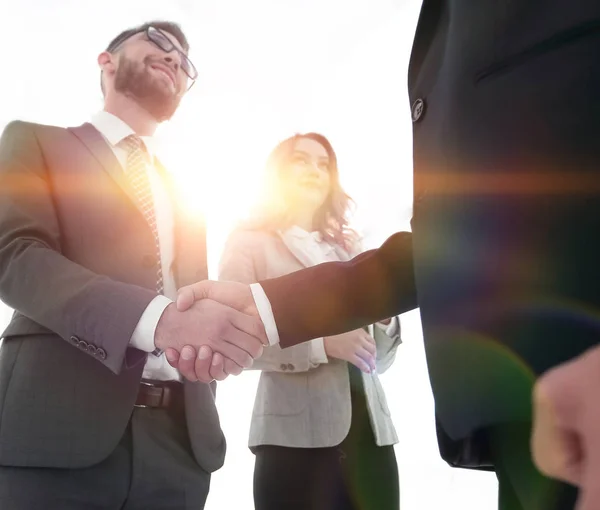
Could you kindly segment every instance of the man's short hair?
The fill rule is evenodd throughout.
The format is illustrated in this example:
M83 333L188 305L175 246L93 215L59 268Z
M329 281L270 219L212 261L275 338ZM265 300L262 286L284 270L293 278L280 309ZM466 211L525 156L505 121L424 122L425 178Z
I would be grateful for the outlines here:
M189 44L186 37L178 23L163 21L151 21L135 27L125 30L115 37L109 44L106 49L107 52L113 52L123 43L135 34L143 32L150 26L157 28L174 36L186 53L189 51Z

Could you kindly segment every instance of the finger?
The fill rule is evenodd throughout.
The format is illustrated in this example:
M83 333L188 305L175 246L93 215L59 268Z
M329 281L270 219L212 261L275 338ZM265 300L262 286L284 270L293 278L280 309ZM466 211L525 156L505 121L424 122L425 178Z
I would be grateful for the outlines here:
M176 349L172 348L167 348L165 351L165 356L169 364L174 368L178 369L179 367L179 362L180 354Z
M255 359L261 355L264 346L268 346L269 342L267 337L265 328L260 318L247 315L241 312L232 309L229 313L229 317L232 324L239 330L255 338L257 342L252 342L248 347L247 352Z
M577 504L574 510L599 510L600 508L598 501L600 501L600 494L598 494L598 489L590 485L582 488L578 491L578 495ZM600 485L596 484L597 487L600 487Z
M600 510L600 474L600 433L599 429L600 417L600 407L597 394L598 383L590 379L587 385L587 394L586 409L582 419L581 435L582 437L582 449L584 453L584 462L582 462L583 467L579 481L580 493L578 505L578 510ZM590 365L589 368L593 371L592 376L598 381L599 366Z
M251 367L253 363L253 359L245 350L238 347L235 344L224 341L214 346L214 351L219 353L233 362L243 369L247 369ZM242 335L246 335L243 332Z
M364 339L362 343L362 347L369 352L372 356L376 356L377 350L377 348L374 340L368 335L367 334L367 338Z
M176 304L178 311L184 311L190 308L194 302L207 297L211 282L206 280L181 288L178 292Z
M256 342L255 338L239 330L231 325L226 331L222 333L223 336L216 342L212 346L214 351L219 353L228 358L243 368L251 368L253 361L253 356L247 351L256 351L248 346Z
M360 358L368 365L369 369L369 373L376 372L376 362L375 358L372 353L367 350L363 348L360 348L356 350L355 354Z
M210 383L214 378L211 371L211 364L213 359L219 355L213 352L211 348L207 345L202 345L199 349L194 364L194 372L198 381L205 383Z
M600 452L591 444L586 444L586 460L585 469L582 474L580 481L579 488L580 488L577 506L577 510L600 510L600 485L598 482L600 475ZM598 436L597 427L593 436Z
M215 353L212 358L212 362L210 368L210 376L214 379L218 381L222 381L226 378L228 374L224 370L224 360L223 356L219 353Z
M256 317L260 316L251 290L250 285L232 281L226 282L221 281L217 282L212 281L203 283L203 297L208 298L228 306L245 314Z
M183 377L187 379L192 382L198 381L195 370L196 349L188 345L187 345L182 348L180 355L179 362L179 371Z
M375 339L367 332L363 330L364 335L363 336L364 339L368 342L374 345L376 345Z
M371 369L368 363L364 360L359 355L355 354L351 357L350 361L351 363L365 373L369 374L371 373Z
M226 358L224 360L224 369L227 374L235 376L239 375L243 370L243 368L231 360Z
M576 510L600 510L600 484L598 484L599 474L598 469L599 465L598 460L598 453L590 451L586 445L586 456L591 457L586 459L586 464L581 476L579 484L575 484L579 487Z
M576 412L569 403L565 401L564 395L570 393L568 385L557 389L556 384L560 383L562 378L560 373L554 372L545 377L540 379L534 388L533 397L533 429L531 441L531 448L534 461L540 471L551 478L556 478L577 485L581 476L582 450L579 436L575 428L567 422ZM565 413L573 413L571 417L564 417Z
M189 287L184 287L178 291L176 303L177 310L181 312L188 310L192 306L195 301L195 296L193 290Z

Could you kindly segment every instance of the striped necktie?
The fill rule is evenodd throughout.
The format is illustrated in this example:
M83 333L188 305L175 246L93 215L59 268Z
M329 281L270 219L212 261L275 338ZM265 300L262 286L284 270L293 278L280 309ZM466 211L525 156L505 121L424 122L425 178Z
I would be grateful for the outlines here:
M144 143L142 139L135 135L129 135L118 144L127 151L127 157L125 171L131 186L134 191L139 206L154 236L157 265L156 291L160 294L164 293L163 275L161 261L160 246L157 225L153 196L147 168L150 163L150 159Z

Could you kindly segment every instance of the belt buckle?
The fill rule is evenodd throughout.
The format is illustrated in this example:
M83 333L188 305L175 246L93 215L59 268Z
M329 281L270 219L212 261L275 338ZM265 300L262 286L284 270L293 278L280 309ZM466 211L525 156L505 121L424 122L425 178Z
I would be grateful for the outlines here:
M163 388L156 384L142 380L140 383L141 386L146 386L152 388L160 388L161 390L161 398L160 396L161 404L164 394L164 388ZM147 405L134 403L134 407L141 408L154 408L154 407Z

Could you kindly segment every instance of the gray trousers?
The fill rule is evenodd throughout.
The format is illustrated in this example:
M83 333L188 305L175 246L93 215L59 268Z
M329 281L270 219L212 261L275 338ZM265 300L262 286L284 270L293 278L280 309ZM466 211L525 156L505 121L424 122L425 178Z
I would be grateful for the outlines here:
M82 469L24 468L0 467L0 508L8 510L178 510L200 510L204 508L209 489L210 474L201 469L193 457L188 437L183 410L179 413L158 409L135 408L126 432L118 446L108 458L94 466Z

